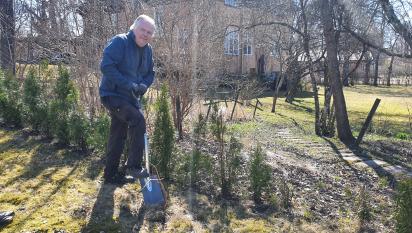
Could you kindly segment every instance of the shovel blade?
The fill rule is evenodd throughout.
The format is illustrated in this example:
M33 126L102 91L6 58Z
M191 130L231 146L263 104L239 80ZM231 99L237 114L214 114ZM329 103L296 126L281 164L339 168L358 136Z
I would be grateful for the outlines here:
M142 191L144 200L144 204L147 205L161 206L165 205L166 202L165 191L161 182L157 176L153 175L147 178L141 178L139 179L141 187L143 187Z

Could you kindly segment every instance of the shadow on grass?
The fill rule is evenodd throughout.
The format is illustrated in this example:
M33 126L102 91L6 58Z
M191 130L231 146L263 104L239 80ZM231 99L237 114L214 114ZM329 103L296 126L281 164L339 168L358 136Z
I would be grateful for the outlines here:
M19 154L6 162L8 166L15 164L26 164L23 173L7 181L4 185L7 186L21 179L24 180L28 180L36 177L42 174L46 178L62 167L73 166L78 163L81 163L82 167L86 166L85 178L96 179L104 165L103 156L94 154L92 157L90 151L81 151L77 150L73 147L65 147L55 143L52 143L50 139L43 138L35 134L14 129L0 128L10 134L11 134L11 139L0 143L0 152L14 151L23 152L20 154L28 153L33 155L23 155ZM4 164L0 164L0 168ZM51 170L45 172L45 170Z
M10 140L0 143L0 151L5 152L9 150L14 151L20 151L30 153L32 153L28 162L22 160L29 159L18 155L9 161L15 164L26 164L23 173L7 181L4 185L6 186L10 185L19 180L28 180L38 177L41 173L43 176L43 181L61 168L69 166L70 167L79 165L86 166L85 178L94 179L98 176L104 165L101 156L93 156L87 151L79 151L70 147L64 147L55 143L51 143L49 139L45 139L40 137L31 137L36 135L30 133L6 129L3 130L15 132ZM42 174L46 170L51 170L44 173Z
M297 100L293 101L292 103L289 103L297 108L294 109L299 110L301 109L309 113L312 113L314 110L312 108L302 105L297 104L294 102L298 102L300 101L295 101Z
M7 158L3 160L0 159L0 164L5 167L12 168L17 165L24 166L21 171L16 174L9 173L7 174L3 173L4 180L3 187L12 186L17 189L22 193L26 193L26 187L28 184L33 193L41 191L34 206L29 209L25 210L25 206L30 205L30 195L20 203L16 204L18 208L23 208L21 218L17 219L10 227L17 232L29 221L35 221L34 216L51 202L49 201L62 194L71 181L73 176L76 179L95 179L99 174L102 168L101 158L96 156L92 157L86 152L77 151L69 147L62 147L38 136L21 130L0 128L6 132L3 136L7 135L11 138L0 143L0 152L4 154ZM8 150L12 153L7 156ZM64 168L65 172L61 173Z
M386 177L388 180L392 188L396 186L396 181L395 177L391 174L385 171L381 166L370 160L372 158L368 157L364 157L364 153L360 147L352 146L348 146L348 149L354 154L360 158L364 161L368 160L370 161L368 165L371 168L381 177ZM344 162L351 170L362 183L366 181L361 178L363 177L359 170L353 167L349 162L345 160L337 147L332 141L327 138L323 137L323 138L331 147L338 156L340 160Z
M103 232L120 232L121 228L121 224L119 220L113 217L114 209L114 192L117 186L112 185L108 185L102 184L91 212L90 218L87 225L80 231L86 233Z
M49 202L58 192L64 188L69 177L73 175L80 165L77 162L72 168L69 173L57 182L56 186L49 194L42 198L42 199L39 203L39 204L33 207L28 211L25 213L29 212L27 216L26 216L22 219L20 219L18 223L12 226L13 230L16 232L21 231L23 226L26 222L27 221L32 218L32 216L42 209L41 208L46 206ZM42 180L41 182L42 184L46 181Z
M409 142L400 142L393 140L388 141L384 140L380 140L371 142L369 141L364 141L361 145L361 149L371 154L375 157L383 160L389 163L394 165L398 165L406 168L410 170L412 169L412 144Z

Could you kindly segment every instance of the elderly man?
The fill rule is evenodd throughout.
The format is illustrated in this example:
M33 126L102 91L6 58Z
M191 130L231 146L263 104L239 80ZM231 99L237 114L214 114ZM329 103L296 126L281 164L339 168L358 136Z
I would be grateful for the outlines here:
M153 36L155 29L155 24L153 19L145 15L140 15L135 20L127 34L120 34L113 37L104 49L103 56L101 63L101 71L103 75L99 90L102 104L109 110L111 117L111 122L110 133L107 147L106 164L104 172L104 178L106 183L113 183L117 184L125 182L125 178L124 174L120 174L118 170L120 159L127 136L129 134L130 141L128 158L126 164L126 177L134 179L147 176L147 172L142 167L142 162L144 147L144 134L146 130L146 126L144 116L140 108L138 98L144 95L154 79L154 74L152 53L152 49L149 43Z

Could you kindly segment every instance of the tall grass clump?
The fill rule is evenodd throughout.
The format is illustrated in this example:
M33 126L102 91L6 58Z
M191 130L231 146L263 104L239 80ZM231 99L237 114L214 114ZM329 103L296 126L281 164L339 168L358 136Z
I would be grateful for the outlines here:
M161 174L164 178L169 179L171 170L171 160L174 147L174 131L172 119L170 111L170 107L168 91L167 85L163 83L160 94L156 101L155 105L156 119L155 117L153 137L151 147L153 151L154 159L153 161L156 161Z
M364 185L363 187L361 187L359 194L356 198L355 200L355 204L357 208L357 214L361 222L362 223L370 221L372 218L372 214L370 204L370 196L366 189Z

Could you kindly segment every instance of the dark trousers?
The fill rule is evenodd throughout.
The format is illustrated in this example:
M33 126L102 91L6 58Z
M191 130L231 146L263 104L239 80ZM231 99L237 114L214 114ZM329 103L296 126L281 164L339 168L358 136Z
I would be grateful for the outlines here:
M130 140L128 158L126 163L126 167L135 168L141 168L144 148L144 134L146 130L146 126L144 116L142 111L125 100L119 97L112 96L101 97L102 104L109 110L111 117L111 124L109 138L107 147L106 166L104 172L104 178L109 178L114 176L118 171L121 156L128 134Z

